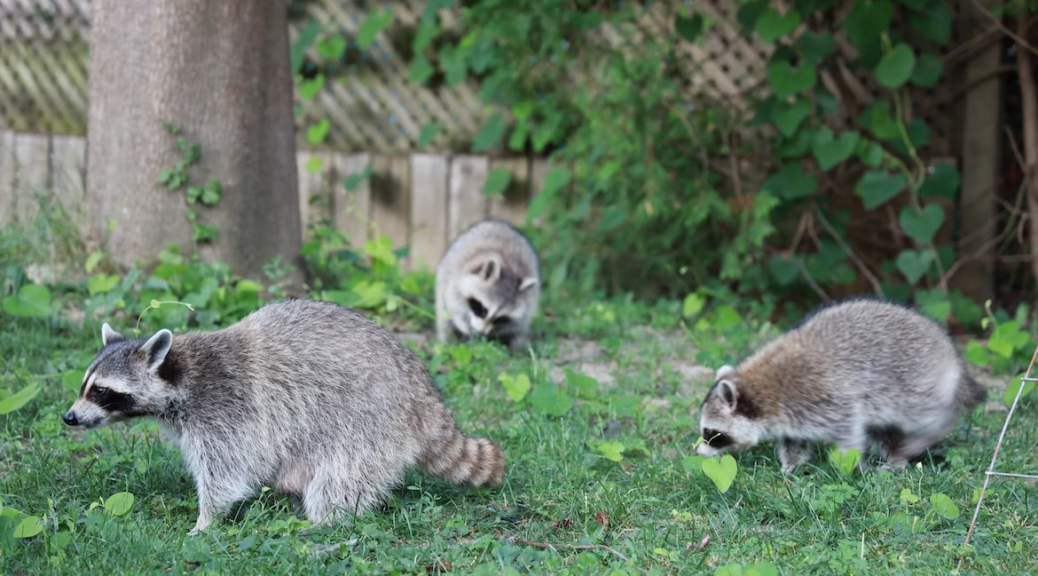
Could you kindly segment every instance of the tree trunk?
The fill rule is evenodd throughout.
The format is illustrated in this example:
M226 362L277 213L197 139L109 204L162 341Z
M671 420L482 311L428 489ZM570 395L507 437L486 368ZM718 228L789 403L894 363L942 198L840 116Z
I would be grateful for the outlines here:
M218 239L199 250L204 258L226 261L235 273L262 281L264 265L276 257L297 266L301 238L286 0L219 0L93 0L92 7L91 46L89 60L88 196L99 231L112 219L116 226L108 235L107 247L114 262L128 266L141 259L151 259L170 243L179 244L185 253L194 250L193 223L188 220L185 187L174 192L156 182L162 170L172 168L182 156L162 123L182 127L181 137L201 144L201 161L191 167L189 184L200 186L212 179L222 182L223 196L214 207L195 205L200 221L218 227Z
M1022 114L1024 142L1024 158L1027 164L1023 168L1028 201L1029 227L1031 251L1030 257L1034 278L1038 280L1038 181L1035 177L1038 166L1038 92L1035 81L1035 70L1033 64L1033 57L1029 50L1023 46L1017 45L1017 61L1022 103ZM1018 36L1026 41L1029 25L1029 16L1026 9L1016 15Z

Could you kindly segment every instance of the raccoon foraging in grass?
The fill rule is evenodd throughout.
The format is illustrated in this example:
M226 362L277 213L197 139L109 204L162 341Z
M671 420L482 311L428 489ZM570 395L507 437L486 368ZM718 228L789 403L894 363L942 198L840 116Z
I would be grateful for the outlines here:
M412 466L453 483L475 487L502 485L505 459L496 442L463 435L421 360L385 329L356 312L331 303L300 299L268 304L227 329L178 335L162 329L149 339L127 339L105 324L102 329L103 348L86 371L79 397L64 417L65 423L93 428L138 416L154 416L177 442L197 488L199 516L192 534L205 529L221 510L265 484L276 484L282 492L299 496L307 516L316 526L339 518L344 512L362 513L386 495Z
M540 270L538 257L531 243L519 230L503 220L489 219L474 224L454 239L437 267L435 292L438 340L447 343L452 334L460 339L481 335L497 339L514 349L524 346L528 340L529 327L538 305L540 290Z
M841 450L856 449L865 457L868 446L877 444L888 469L903 469L908 461L944 437L953 428L960 413L966 413L986 399L986 390L968 375L949 335L939 324L908 307L878 299L859 297L821 307L791 330L734 367L722 365L701 408L701 432L703 439L697 453L706 456L746 448L766 439L775 439L782 472L789 473L810 458L811 443L834 442ZM863 457L861 470L868 470Z

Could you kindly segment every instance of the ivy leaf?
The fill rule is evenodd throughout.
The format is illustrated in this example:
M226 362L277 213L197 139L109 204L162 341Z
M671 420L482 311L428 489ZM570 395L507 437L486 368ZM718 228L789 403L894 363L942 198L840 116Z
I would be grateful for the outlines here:
M949 520L953 520L959 517L960 511L953 501L946 495L942 493L935 493L930 496L929 500L938 514Z
M890 53L884 56L874 71L876 80L882 86L893 89L900 88L911 78L916 61L913 50L907 44L901 43L893 48Z
M859 123L864 127L869 129L879 138L886 140L900 138L900 129L898 125L891 116L888 102L881 100L872 103L861 116Z
M626 448L622 443L616 442L599 442L595 448L595 450L607 459L616 462L620 462L623 458L622 454Z
M380 11L371 11L367 16L359 29L356 41L359 48L363 50L368 48L374 41L376 36L386 28L393 21L393 12L391 6Z
M419 53L413 59L409 69L408 76L409 81L421 84L427 81L435 73L435 69L429 61L424 55Z
M910 206L903 207L898 218L901 227L907 235L920 244L929 244L943 223L945 216L943 208L936 204L928 204L920 212Z
M472 151L475 153L483 152L497 145L503 136L507 126L505 119L499 114L493 114L486 122L473 141Z
M702 466L703 472L712 480L719 491L723 494L730 488L738 469L735 459L729 454L723 454L719 461L714 458L710 458L703 461Z
M685 17L679 14L675 18L675 30L684 40L690 43L695 43L702 34L704 26L704 20L701 14L696 13L689 17Z
M360 184L370 177L372 173L372 165L368 164L364 170L349 175L344 182L344 187L347 192L354 192L360 185Z
M296 41L291 47L290 56L291 71L298 71L302 65L305 55L306 50L312 45L314 41L321 32L322 28L321 22L315 19L310 19L303 27L300 31Z
M893 198L905 188L906 182L904 175L900 174L891 174L882 170L870 170L864 174L862 178L855 184L855 191L863 200L866 209L871 210Z
M532 386L528 376L524 373L514 377L509 374L501 373L498 378L510 398L517 403L524 399Z
M776 197L791 200L810 196L817 190L818 180L814 175L804 172L795 164L787 164L777 173L769 177L763 184L763 188Z
M687 318L696 315L702 310L706 302L706 295L699 292L694 292L687 295L683 302L682 313L682 317Z
M827 171L848 158L853 154L857 147L860 137L859 133L855 131L843 132L837 139L829 128L823 128L815 133L812 145L812 150L821 169Z
M565 168L553 168L546 176L542 190L533 199L529 204L526 217L528 222L533 220L540 216L551 203L556 193L570 182L572 174L570 170Z
M862 457L861 451L854 449L849 449L844 451L834 447L829 450L829 461L845 475L850 475L858 465Z
M309 99L315 96L325 84L325 78L324 74L319 74L313 78L303 81L299 87L299 94L304 99Z
M424 49L440 32L437 22L435 18L431 18L426 20L422 20L416 32L412 44L412 48L415 55L420 54Z
M961 181L960 175L957 169L953 164L943 162L934 164L919 190L919 195L924 198L931 197L938 197L950 199L954 199L958 191Z
M442 125L432 121L431 123L427 124L421 129L417 146L418 150L422 150L427 147L430 142L437 136L442 128Z
M933 261L933 252L928 250L921 251L905 250L900 253L895 261L896 267L905 276L909 283L914 285L929 269Z
M834 37L830 32L824 31L820 33L816 33L812 31L807 31L797 39L797 44L804 62L808 65L815 66L829 56L834 51Z
M330 123L328 119L325 119L317 124L310 126L307 130L307 140L312 144L318 144L324 141L330 129Z
M132 508L134 501L134 495L129 492L121 492L113 495L106 500L104 504L105 511L110 513L114 516L122 516L128 513Z
M850 40L860 49L873 42L885 31L890 27L894 14L894 5L888 0L879 0L872 2L865 0L855 0L854 6L847 16L844 21L844 30Z
M921 118L915 117L905 126L909 141L912 147L918 150L928 143L930 134L930 129L926 122ZM902 154L909 155L909 153L902 135L899 134L894 138L889 139L890 146Z
M543 150L546 145L554 139L563 118L562 114L556 113L549 114L547 119L537 127L532 136L532 142L535 150L539 152Z
M491 171L486 180L483 191L484 195L488 196L498 194L504 191L508 186L512 180L513 174L508 168L498 167Z
M791 104L782 103L774 107L771 113L771 117L783 135L788 138L795 134L798 128L803 121L810 114L810 104L808 100L804 99L799 99Z
M464 80L468 69L468 63L465 51L455 47L449 46L444 46L441 50L439 55L441 68L445 71L447 85L454 87Z
M873 167L879 166L883 159L883 150L882 146L875 142L862 139L859 142L857 153L862 162L868 166Z
M801 22L801 17L799 13L794 10L789 10L785 15L779 14L774 8L769 8L758 17L755 24L755 29L763 42L772 43L784 36L792 32Z
M784 99L812 88L817 81L815 67L804 64L794 69L788 61L780 60L771 63L768 68L767 76L769 85L779 99Z
M939 54L932 52L925 52L920 55L911 76L911 82L918 86L926 88L931 88L936 85L943 71L943 60Z
M909 19L912 26L921 36L940 45L944 45L949 42L953 18L951 12L942 0L930 0L924 12L910 14Z
M339 35L334 35L322 40L317 43L316 48L319 54L324 57L331 60L336 61L341 59L345 52L347 44L345 39Z
M780 254L773 254L769 259L768 265L770 271L780 286L786 286L792 283L798 276L800 272L796 257L784 256Z

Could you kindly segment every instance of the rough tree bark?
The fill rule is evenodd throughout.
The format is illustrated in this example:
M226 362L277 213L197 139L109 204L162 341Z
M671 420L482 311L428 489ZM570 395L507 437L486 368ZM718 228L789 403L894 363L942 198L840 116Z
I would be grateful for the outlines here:
M1028 201L1029 230L1032 272L1038 280L1038 179L1035 172L1038 167L1038 90L1036 90L1035 71L1033 64L1033 56L1027 48L1017 45L1017 61L1022 103L1022 114L1024 142L1024 159L1026 163L1023 169ZM1027 40L1030 16L1025 8L1016 16L1018 37Z
M219 0L93 0L92 5L88 133L88 196L99 232L110 219L117 225L109 234L107 247L115 263L126 265L153 257L169 243L179 244L187 253L193 249L193 225L188 221L184 189L173 192L155 182L162 170L173 167L181 155L161 123L166 122L182 127L184 137L201 144L201 162L191 167L191 184L200 185L213 178L223 183L223 197L215 207L199 208L200 219L219 228L219 236L212 246L201 249L203 257L223 260L242 276L262 279L262 267L276 256L295 265L301 241L286 0Z

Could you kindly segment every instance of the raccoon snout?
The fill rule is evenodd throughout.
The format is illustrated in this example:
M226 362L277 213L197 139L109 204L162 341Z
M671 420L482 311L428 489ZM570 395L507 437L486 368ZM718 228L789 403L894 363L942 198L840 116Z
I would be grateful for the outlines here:
M70 410L64 415L63 419L65 423L70 426L76 426L80 424L80 423L74 411Z

